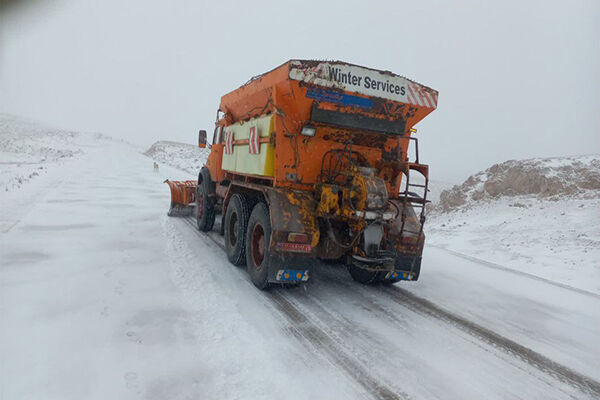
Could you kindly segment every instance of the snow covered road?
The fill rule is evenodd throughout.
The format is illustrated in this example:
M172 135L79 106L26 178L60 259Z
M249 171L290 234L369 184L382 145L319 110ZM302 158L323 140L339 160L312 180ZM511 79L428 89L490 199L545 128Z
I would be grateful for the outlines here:
M436 248L427 247L420 281L389 288L361 286L353 282L341 266L318 265L309 284L293 289L255 290L244 270L230 265L223 254L218 233L203 236L187 219L166 217L169 193L164 178L194 178L165 166L156 174L152 169L152 161L124 144L108 142L69 164L60 180L45 189L44 195L24 198L2 197L1 224L7 227L0 237L0 399L42 398L46 399L119 398L180 399L196 398L217 399L322 399L347 398L418 399L513 398L527 399L598 398L600 394L600 351L597 345L600 334L600 298L476 263Z

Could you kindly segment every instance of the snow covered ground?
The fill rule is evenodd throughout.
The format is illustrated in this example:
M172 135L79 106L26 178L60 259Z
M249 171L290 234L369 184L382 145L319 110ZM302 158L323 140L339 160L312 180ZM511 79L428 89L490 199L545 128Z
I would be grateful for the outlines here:
M425 252L421 280L392 287L365 287L354 283L342 267L317 264L310 282L297 288L256 291L244 270L230 265L222 252L219 233L201 234L188 219L166 217L170 194L163 179L195 179L197 170L186 172L164 165L155 173L151 160L129 145L99 138L85 146L57 174L49 173L28 181L13 192L38 194L16 198L9 192L0 193L2 204L0 242L0 399L92 399L192 399L477 399L591 399L600 397L600 350L596 344L600 333L600 296L497 269L429 246Z
M437 246L492 262L511 269L532 274L561 283L600 294L600 198L547 201L522 196L515 198L505 198L476 206L468 210L445 213L433 213L428 220L428 244Z
M0 172L0 191L9 192L19 188L28 181L46 173L47 171L82 153L81 144L81 137L79 133L47 129L31 122L17 119L8 115L0 114L0 161L2 168Z
M586 156L510 161L496 165L469 178L464 183L441 194L441 201L429 215L427 228L429 244L481 259L512 270L530 274L559 283L600 294L600 156L590 155Z
M41 199L70 172L71 163L86 155L89 151L105 145L110 142L123 142L98 133L84 133L61 130L47 127L29 120L5 114L0 114L0 194L0 232L5 232L22 217L37 200ZM11 203L20 203L21 207L11 208L4 206Z

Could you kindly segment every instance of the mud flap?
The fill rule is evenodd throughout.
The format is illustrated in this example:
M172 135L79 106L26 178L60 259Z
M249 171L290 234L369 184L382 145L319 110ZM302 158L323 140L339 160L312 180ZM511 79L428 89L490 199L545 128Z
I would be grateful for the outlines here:
M409 254L398 254L397 258L396 256L395 270L398 274L398 280L411 280L416 281L419 277L422 257ZM412 272L409 277L408 274L404 275L405 271L407 273ZM407 277L410 279L401 279Z
M289 253L275 253L270 256L268 279L269 283L295 283L306 282L310 277L312 266L315 262L314 257L300 256Z
M317 257L317 248L320 236L318 225L314 213L316 202L312 193L307 192L269 188L265 193L269 206L271 227L272 231L270 245L270 257L268 279L270 283L285 283L306 281L310 275L310 270ZM290 233L303 234L306 239L304 243L290 242ZM289 251L282 251L282 248L289 248ZM298 279L298 274L302 275Z

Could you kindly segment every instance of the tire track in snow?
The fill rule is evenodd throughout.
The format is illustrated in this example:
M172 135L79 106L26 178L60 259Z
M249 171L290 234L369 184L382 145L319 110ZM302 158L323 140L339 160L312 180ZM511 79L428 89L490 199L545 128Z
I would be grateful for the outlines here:
M340 368L365 391L376 399L389 400L409 399L409 396L403 393L397 393L386 384L376 379L366 367L352 356L352 351L346 350L322 328L311 319L280 292L274 291L265 293L265 295L290 324L288 328L297 339L305 341L321 352L334 365ZM216 237L209 233L203 233L197 230L195 220L185 217L185 221L199 237L209 239L225 252L225 247L220 238L220 234Z
M428 300L398 286L384 286L376 293L381 294L396 304L421 315L445 322L481 341L514 356L527 364L548 375L595 397L600 398L600 382L577 372L570 368L552 360L533 350L480 325L442 308ZM378 303L365 293L365 287L357 288L346 282L336 281L330 277L321 277L333 284L340 285L353 290L355 294L360 295L370 308L378 312L393 322L398 323L396 316L389 311L382 308Z
M366 391L378 399L392 400L397 399L408 399L409 397L404 393L396 393L384 383L373 377L370 371L351 355L353 353L346 350L333 338L329 334L310 319L306 314L301 311L280 292L272 292L267 295L273 302L279 311L283 313L290 323L290 328L298 338L306 340L316 348L326 355L327 358L337 366L343 369L346 373Z
M391 300L392 302L420 315L444 322L495 348L499 349L511 355L542 372L560 381L600 399L600 382L577 372L570 368L552 360L535 351L484 327L440 307L428 300L416 295L405 289L395 286L381 286L376 294L384 294L384 298ZM371 309L386 318L391 322L397 324L401 323L392 312L381 307L376 300L372 300L372 293L364 292L368 287L358 287L346 282L335 280L331 277L323 276L319 278L332 284L342 286L353 291Z
M387 287L382 290L392 301L408 309L445 322L460 329L469 334L516 357L561 381L576 387L585 392L600 398L600 382L588 377L550 359L537 352L480 325L459 316L444 309L425 299L415 295L409 291L398 287Z
M381 292L393 302L419 314L439 320L451 325L492 346L503 350L539 370L561 381L600 398L600 382L579 373L493 331L448 311L427 300L399 287L384 287ZM329 359L345 371L364 388L378 398L387 399L397 399L408 398L405 394L400 395L396 394L369 374L368 370L348 355L346 351L327 332L312 321L295 306L281 293L273 291L267 296L292 324L292 328L297 334L327 354ZM190 217L186 221L200 237L208 238L225 251L224 244L217 237L197 231L195 223ZM378 306L373 300L368 301L374 306Z

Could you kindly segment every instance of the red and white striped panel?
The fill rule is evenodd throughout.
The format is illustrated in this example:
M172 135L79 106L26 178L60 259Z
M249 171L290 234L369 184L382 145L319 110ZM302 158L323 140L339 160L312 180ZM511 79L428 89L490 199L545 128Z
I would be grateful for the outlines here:
M224 154L228 154L228 155L233 153L233 143L234 135L233 131L229 130L228 129L225 133L225 139Z
M255 125L251 125L249 128L249 153L252 154L259 154L260 150L259 136L258 127Z
M423 90L421 86L412 82L408 82L408 87L407 98L409 103L430 108L437 108L437 93L433 93Z

